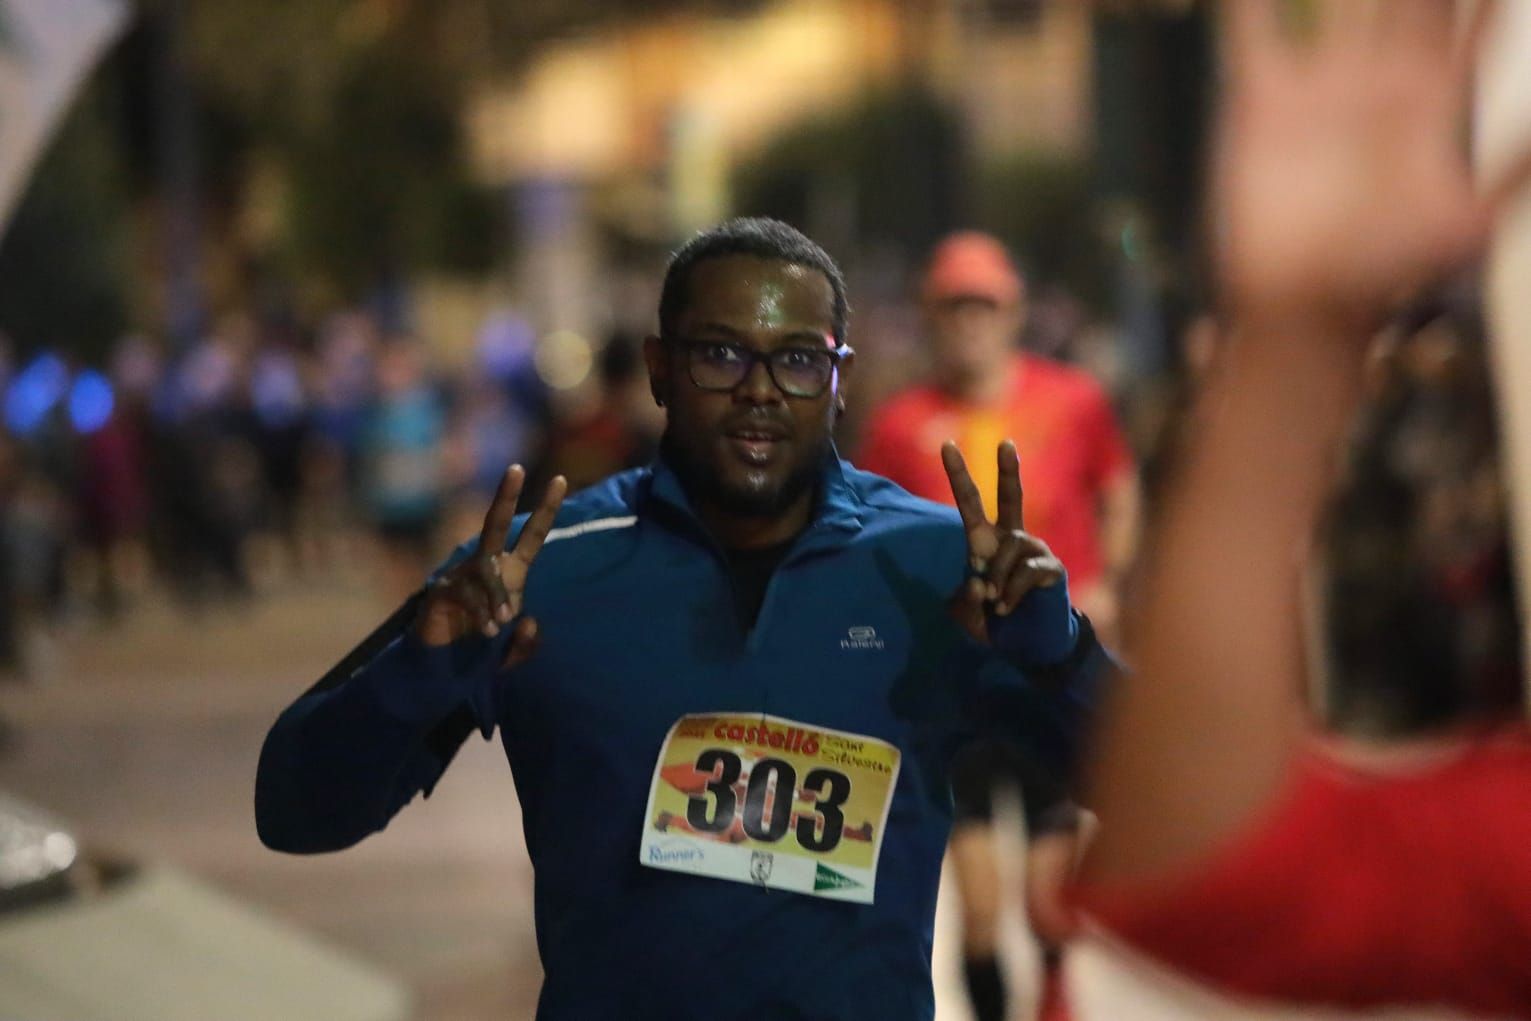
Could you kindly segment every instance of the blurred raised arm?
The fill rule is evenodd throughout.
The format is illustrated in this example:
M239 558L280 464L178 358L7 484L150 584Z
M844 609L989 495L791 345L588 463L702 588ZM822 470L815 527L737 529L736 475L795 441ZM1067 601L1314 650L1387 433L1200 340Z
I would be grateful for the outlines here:
M1463 32L1446 0L1391 0L1386 6L1335 0L1315 4L1316 26L1302 41L1288 35L1271 0L1229 0L1222 7L1226 89L1216 131L1210 226L1228 344L1202 395L1195 426L1146 540L1143 582L1127 620L1128 656L1136 670L1117 684L1103 712L1087 798L1102 825L1086 866L1086 879L1107 883L1161 873L1207 854L1266 805L1282 779L1304 726L1300 588L1310 536L1332 485L1334 460L1357 402L1365 348L1394 307L1478 253L1504 203L1527 177L1525 158L1487 190L1475 186L1461 141L1474 53L1492 12L1486 3Z

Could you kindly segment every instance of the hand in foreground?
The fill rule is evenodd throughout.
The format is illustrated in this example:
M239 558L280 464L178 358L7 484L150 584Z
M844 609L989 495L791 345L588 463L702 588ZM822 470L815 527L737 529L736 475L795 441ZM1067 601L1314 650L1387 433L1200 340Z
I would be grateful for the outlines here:
M1314 317L1371 328L1398 302L1447 275L1480 252L1497 217L1531 174L1531 151L1522 154L1486 189L1474 182L1464 141L1474 65L1496 3L1480 0L1465 32L1458 32L1451 0L1391 0L1386 4L1318 0L1312 34L1300 39L1285 29L1275 0L1226 0L1223 6L1226 95L1218 126L1213 173L1212 227L1219 275L1231 309L1239 319Z
M987 643L990 639L986 617L989 609L1002 618L1010 614L1030 591L1057 585L1066 578L1063 565L1041 540L1023 531L1023 496L1018 457L1014 444L1007 439L998 449L998 510L996 522L989 523L978 490L956 445L949 441L942 446L942 459L966 533L970 575L952 598L952 615L976 640Z
M498 636L501 627L515 621L514 631L502 665L507 669L527 660L535 650L538 629L534 617L516 618L521 612L526 581L532 565L549 532L568 486L563 476L553 478L540 505L528 518L513 548L506 551L509 532L526 474L519 464L507 470L486 515L477 550L431 585L414 626L416 636L427 646L443 646L475 633L491 638Z

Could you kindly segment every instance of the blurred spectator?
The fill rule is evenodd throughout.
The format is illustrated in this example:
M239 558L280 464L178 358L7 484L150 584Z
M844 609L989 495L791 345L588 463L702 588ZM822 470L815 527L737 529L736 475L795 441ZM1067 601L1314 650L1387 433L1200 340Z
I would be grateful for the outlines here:
M299 529L304 488L303 461L312 422L310 398L305 386L299 338L293 325L281 323L268 326L250 367L248 396L252 412L252 436L260 461L265 509L264 522L280 540L292 568L301 567L302 559Z
M529 476L528 493L535 494L554 476L562 474L567 478L572 492L616 472L650 462L657 452L664 421L649 389L647 372L641 356L641 343L636 337L620 332L610 336L597 361L597 388L587 397L568 401L559 408L560 416L550 423L543 455Z
M121 610L123 595L122 575L140 547L149 511L144 434L131 406L119 406L114 390L105 376L89 372L80 374L75 381L75 427L82 435L83 468L78 491L81 535L85 550L93 561L98 608L109 617Z
M549 414L549 394L535 364L536 333L526 321L510 309L501 309L488 318L479 332L476 350L477 367L485 376L503 388L515 413L526 426L545 421Z
M8 593L11 603L15 664L24 676L47 679L53 673L55 649L52 628L63 605L65 590L65 561L70 519L68 499L46 468L23 452L9 461L13 472L6 500L3 537Z
M665 423L665 415L652 394L640 338L628 333L618 332L611 336L601 354L599 370L608 405L623 423L628 443L625 468L649 463L657 454Z
M198 607L209 593L244 596L250 591L243 547L246 508L239 503L248 494L253 458L239 434L238 407L242 353L239 339L220 332L198 342L166 375L157 409L150 458L156 540L163 571L188 607Z
M535 336L529 325L509 310L502 310L489 317L478 334L474 364L461 382L463 397L458 417L470 464L468 469L474 519L481 518L483 500L493 496L509 464L526 462L543 441L544 419L548 410L546 389L537 373L534 361Z
M445 483L442 464L447 428L447 410L441 393L427 372L425 355L418 341L411 337L390 338L379 350L376 397L363 418L359 436L359 478L362 511L383 543L392 588L405 593L414 589L431 564L436 531L444 509Z
M311 404L310 426L300 456L301 497L299 514L303 564L322 577L328 569L354 560L348 534L354 501L362 426L376 390L377 329L370 317L348 309L329 316L320 327L313 359L301 363Z
M932 255L921 287L921 301L934 358L934 380L898 393L871 416L858 466L886 476L915 494L950 504L954 502L939 454L943 441L956 440L986 501L998 490L998 468L993 453L1006 438L1016 441L1025 491L1025 527L1048 543L1067 568L1072 598L1108 639L1114 632L1118 580L1132 557L1138 525L1137 479L1131 456L1103 389L1087 375L1044 356L1015 350L1028 316L1024 283L1000 242L987 235L965 231L944 239ZM1054 799L1016 750L997 739L975 743L959 757L952 776L957 813L950 843L963 914L965 974L978 1021L998 1021L1007 1015L1007 997L998 960L1003 900L998 853L991 829L994 789L1023 787L1029 816L1070 821L1056 832L1031 834L1043 844L1062 843L1061 858L1072 857L1072 816L1037 802ZM1040 329L1057 345L1077 331L1077 318L1056 296ZM1032 856L1039 862L1056 856L1046 851Z
M463 391L456 414L465 465L466 487L471 494L473 507L482 508L484 498L491 497L509 465L523 462L528 455L534 427L514 405L506 389L493 380L474 377L462 381Z

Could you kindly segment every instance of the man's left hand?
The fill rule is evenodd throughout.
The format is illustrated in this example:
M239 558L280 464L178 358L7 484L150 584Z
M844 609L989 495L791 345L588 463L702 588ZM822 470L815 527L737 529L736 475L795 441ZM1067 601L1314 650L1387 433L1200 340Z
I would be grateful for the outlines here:
M1053 587L1065 582L1066 570L1043 541L1024 531L1022 487L1018 454L1012 441L1007 440L998 447L998 511L995 522L988 521L980 494L955 443L949 441L942 446L942 459L967 536L969 575L950 600L953 617L979 642L991 643L988 614L1006 618L1034 590Z

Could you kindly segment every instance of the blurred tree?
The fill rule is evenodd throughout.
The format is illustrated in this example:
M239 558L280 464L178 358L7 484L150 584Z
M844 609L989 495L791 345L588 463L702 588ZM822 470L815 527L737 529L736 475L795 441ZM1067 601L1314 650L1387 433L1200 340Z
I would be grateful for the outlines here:
M59 342L75 350L100 351L130 319L157 325L167 219L163 163L169 126L156 85L163 34L156 31L177 4L197 180L187 192L197 204L205 277L216 278L215 301L271 291L274 277L293 279L310 300L355 299L414 270L480 271L491 263L507 205L473 179L468 166L460 117L470 90L522 67L551 38L684 10L726 15L757 9L764 0L656 0L638 7L615 0L269 0L252 4L218 0L137 0L138 22L106 64L56 140L0 252L0 322L23 346Z
M1095 38L1095 105L1096 189L1102 199L1131 201L1148 219L1149 232L1164 242L1158 256L1169 262L1168 274L1182 280L1195 277L1200 248L1198 203L1201 192L1207 116L1210 107L1213 59L1210 17L1205 4L1165 3L1144 9L1134 6L1125 13L1097 15Z
M491 252L499 205L472 184L465 165L459 119L467 94L484 82L518 72L551 39L594 32L606 26L687 10L728 17L760 8L765 0L653 0L640 6L612 0L274 0L260 4L231 4L216 0L191 0L188 24L191 57L207 90L221 106L237 110L286 168L294 200L289 226L299 263L310 268L325 261L340 280L355 286L370 260L454 269L482 269ZM151 7L170 0L146 0Z
M0 328L22 355L47 346L90 359L99 358L128 325L132 251L127 187L111 107L99 83L85 91L68 116L43 159L0 244Z
M965 187L966 149L957 115L929 93L913 86L869 97L848 110L802 122L779 135L759 153L740 162L734 189L740 214L772 215L799 225L835 250L891 244L911 253L924 252L943 233L963 224L971 214L971 196Z
M285 229L298 264L305 272L323 271L342 291L354 295L398 270L424 268L470 271L484 269L491 261L495 209L492 196L472 183L465 165L457 104L450 88L432 79L431 70L385 47L353 57L334 97L327 123L296 133L284 153L290 190Z
M1019 259L1032 283L1061 285L1099 313L1108 303L1110 261L1102 233L1088 159L1072 155L1042 151L1020 151L980 168L978 186L978 215L975 222L1003 239Z
M230 3L225 0L190 0L189 35L207 80L251 109L263 109L275 124L310 115L322 119L346 84L348 58L390 40L405 44L398 56L446 71L463 83L519 70L552 39L592 33L610 25L653 20L670 13L688 11L728 18L765 7L765 0L647 0L641 5L625 0L267 0L261 3ZM141 0L152 10L169 0Z
M215 172L225 180L243 180L257 163L275 183L263 197L278 199L278 209L264 211L274 228L258 239L239 239L263 249L244 253L242 264L292 274L312 298L352 300L413 270L482 271L492 260L496 208L492 194L471 179L459 114L483 59L447 11L461 12L472 5L407 3L402 0L318 0L240 5L198 0L190 8L187 31L190 58L209 107L240 125L247 141L232 165Z
M906 89L878 96L832 116L804 122L782 133L759 153L741 162L735 185L738 212L776 216L798 224L836 250L846 252L882 245L897 246L910 266L917 265L939 236L955 228L975 226L993 232L1010 245L1035 283L1060 283L1097 309L1107 301L1109 263L1104 253L1088 162L1070 155L1028 150L972 169L957 116L928 93Z
M261 146L261 161L281 179L285 205L276 250L256 253L259 265L282 266L330 297L353 296L409 270L483 271L494 259L507 205L471 178L460 119L468 93L488 80L516 72L551 38L596 30L610 23L686 10L728 15L759 7L762 0L663 0L641 6L607 0L276 0L258 4L232 4L216 0L185 0L189 56L211 107L233 116ZM224 180L240 176L238 166L218 169ZM151 11L171 0L145 0Z

